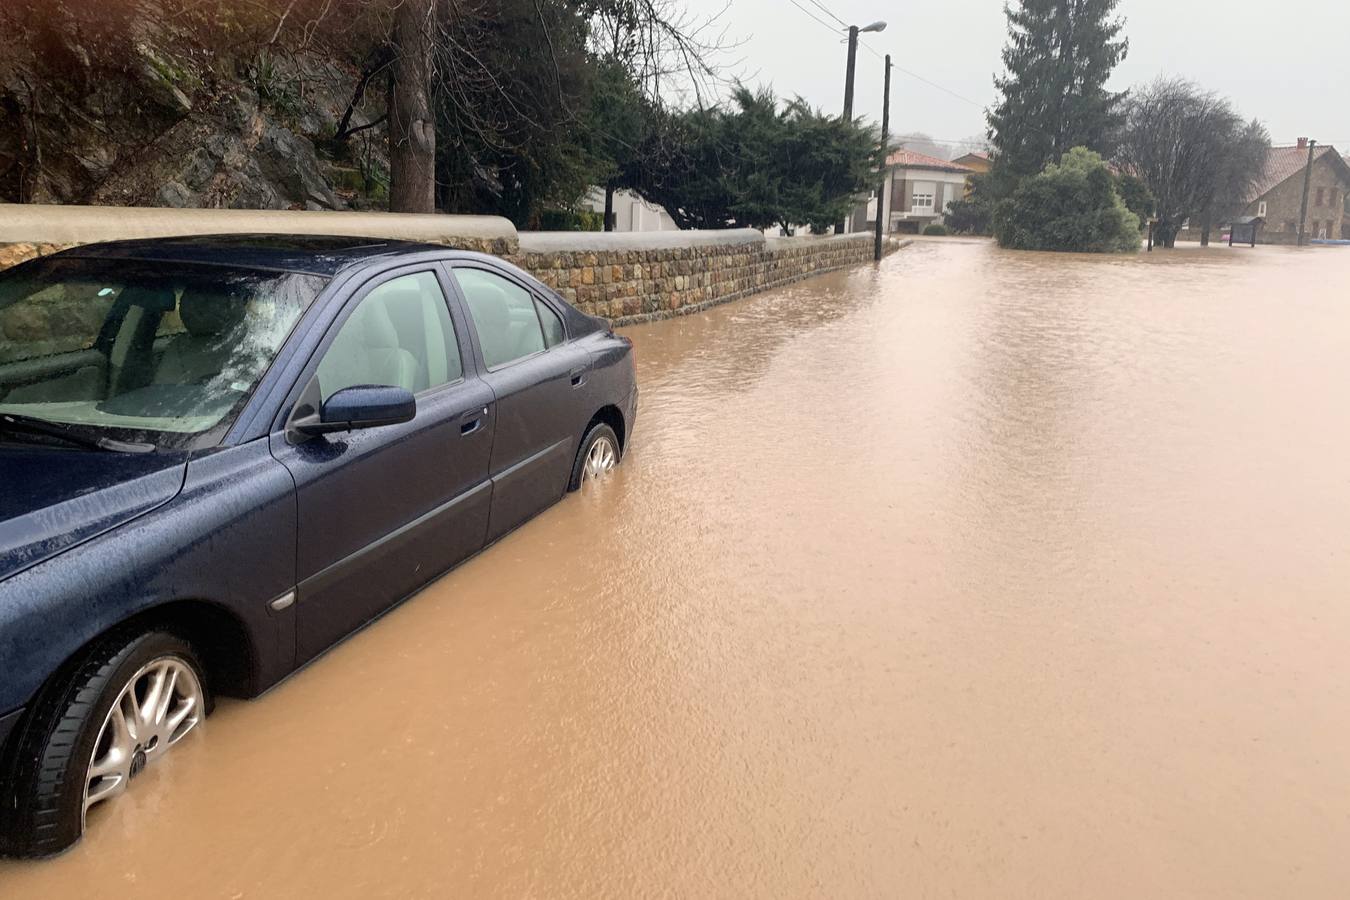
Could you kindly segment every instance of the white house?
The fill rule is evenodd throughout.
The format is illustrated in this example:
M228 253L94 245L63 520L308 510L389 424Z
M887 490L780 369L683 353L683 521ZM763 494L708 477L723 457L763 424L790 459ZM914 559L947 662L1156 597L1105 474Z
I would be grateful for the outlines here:
M977 168L902 149L892 152L887 161L889 176L885 181L884 206L889 232L919 233L929 224L942 221L950 203L965 197L969 177L979 172ZM847 232L870 231L876 227L877 192L873 190L865 205L860 203L847 224Z
M633 192L625 190L615 191L613 202L613 210L615 217L615 232L645 232L678 230L678 226L663 207L649 203ZM596 186L589 191L583 201L583 205L590 210L603 214L605 207L605 188Z
M901 149L889 155L887 162L890 175L886 182L888 193L886 204L889 210L889 231L918 232L933 222L941 222L949 204L965 197L968 178L976 172L972 167Z

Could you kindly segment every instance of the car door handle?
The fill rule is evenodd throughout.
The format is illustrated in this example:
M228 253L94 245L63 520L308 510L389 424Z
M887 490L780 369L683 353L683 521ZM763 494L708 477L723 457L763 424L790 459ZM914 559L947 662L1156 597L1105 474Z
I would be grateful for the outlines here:
M570 375L570 382L573 387L581 387L585 382L588 369L585 366L571 370Z
M488 407L485 406L480 409L473 410L464 414L460 417L461 425L461 433L466 436L477 432L483 428L484 420L488 413Z

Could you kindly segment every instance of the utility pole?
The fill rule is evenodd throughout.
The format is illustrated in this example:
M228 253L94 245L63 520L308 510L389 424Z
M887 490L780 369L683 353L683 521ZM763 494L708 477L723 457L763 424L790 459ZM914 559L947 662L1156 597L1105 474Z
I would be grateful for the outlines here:
M891 73L892 66L891 55L887 54L885 58L885 71L881 147L882 153L881 172L882 176L877 196L874 257L878 263L882 260L885 229L883 222L888 226L889 212L886 201L887 189L891 176L886 162L889 154L888 137L889 130Z
M848 33L848 48L843 117L844 121L851 123L853 119L854 86L856 66L856 59L860 33L874 33L884 31L888 24L883 21L878 21L864 27L849 26ZM835 223L834 231L836 235L844 233L845 221L841 220Z
M854 87L856 68L856 59L859 40L859 27L850 25L848 33L848 47L843 116L846 121L851 121L853 117Z
M1314 161L1314 151L1317 144L1316 140L1309 140L1308 145L1308 156L1305 173L1297 240L1298 246L1304 246L1306 242L1306 218L1309 204L1312 172Z
M859 37L859 28L855 26L849 26L846 77L844 100L843 117L845 122L851 122L853 118L854 85L856 68L856 60ZM845 220L841 219L835 224L834 233L838 235L845 233Z

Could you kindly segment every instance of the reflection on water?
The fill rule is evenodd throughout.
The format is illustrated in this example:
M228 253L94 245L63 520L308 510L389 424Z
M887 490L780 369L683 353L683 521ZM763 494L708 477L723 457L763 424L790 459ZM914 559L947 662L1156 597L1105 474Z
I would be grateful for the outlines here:
M921 242L881 267L825 277L691 317L633 328L644 401L631 455L595 496L571 497L257 703L224 703L204 736L98 818L85 844L54 862L0 867L0 894L7 896L265 897L564 896L1339 897L1350 880L1350 603L1350 469L1348 253L1211 250L1105 260L1000 252L982 242Z

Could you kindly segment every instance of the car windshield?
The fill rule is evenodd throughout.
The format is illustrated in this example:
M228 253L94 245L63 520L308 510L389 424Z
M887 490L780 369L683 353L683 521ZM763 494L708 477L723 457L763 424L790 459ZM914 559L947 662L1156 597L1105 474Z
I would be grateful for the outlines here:
M168 447L188 447L223 434L306 308L327 282L321 277L219 266L160 262L57 257L28 263L0 274L0 416L29 417L89 434Z

